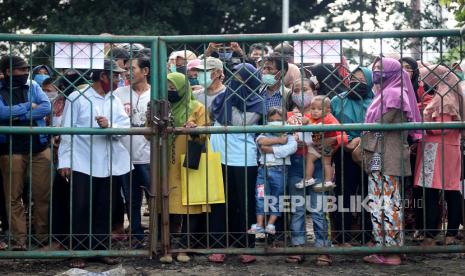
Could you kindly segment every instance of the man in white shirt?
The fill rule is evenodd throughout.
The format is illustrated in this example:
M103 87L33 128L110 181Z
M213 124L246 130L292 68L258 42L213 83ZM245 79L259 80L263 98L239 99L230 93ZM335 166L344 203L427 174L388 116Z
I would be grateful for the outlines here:
M63 135L58 153L60 174L70 180L72 195L71 201L72 219L72 250L109 250L110 232L110 216L112 209L110 203L119 191L120 184L131 169L129 153L122 143L120 135ZM76 128L82 127L103 128L130 128L130 121L119 99L110 93L112 88L117 86L120 72L125 72L113 61L105 60L103 70L93 70L92 75L93 85L82 91L76 91L70 94L64 109L62 126ZM81 268L85 266L85 261L81 259L75 259L70 262L70 267ZM104 257L99 260L109 265L117 263L117 259Z
M131 154L132 162L134 169L132 173L132 180L122 184L127 206L127 213L131 223L131 233L134 238L133 248L139 248L143 246L144 231L141 225L141 216L142 196L143 192L141 186L146 187L148 190L150 186L150 142L141 135L136 135L132 136L127 136L122 139L123 144ZM150 59L144 55L130 61L130 69L132 76L131 81L131 85L119 88L113 92L123 103L125 110L131 121L131 127L145 127L147 106L150 100L150 84L147 82L150 74Z
M223 84L224 75L223 68L223 63L220 59L212 57L207 57L206 59L202 59L198 66L192 68L198 72L197 78L200 85L205 88L194 93L196 100L202 103L207 109L210 113L210 108L213 101L218 95L226 90L226 88Z

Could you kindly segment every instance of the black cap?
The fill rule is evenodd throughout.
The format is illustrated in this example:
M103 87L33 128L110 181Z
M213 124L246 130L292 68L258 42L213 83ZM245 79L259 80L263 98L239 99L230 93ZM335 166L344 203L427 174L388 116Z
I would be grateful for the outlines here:
M0 60L0 70L3 72L5 72L7 68L11 68L13 69L18 68L26 68L30 67L28 63L22 58L18 56L10 55L12 56L7 55L9 56L3 56ZM11 67L10 66L10 59L11 61Z
M112 71L116 73L121 73L127 71L119 67L115 61L112 61L108 59L105 59L104 62L104 71Z

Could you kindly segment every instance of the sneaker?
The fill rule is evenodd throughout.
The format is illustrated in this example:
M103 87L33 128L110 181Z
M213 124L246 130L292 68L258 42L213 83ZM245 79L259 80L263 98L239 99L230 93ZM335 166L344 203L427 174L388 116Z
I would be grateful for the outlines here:
M265 231L266 233L271 235L275 235L276 233L275 225L271 224L268 224L265 229Z
M258 224L252 224L251 228L246 232L249 234L253 234L255 235L260 233L264 233L265 231L265 229L261 226L256 225Z
M331 190L335 188L336 186L334 182L330 181L326 182L325 182L324 186L328 189Z
M303 179L297 183L295 185L296 188L301 189L305 187L306 187L310 186L315 185L316 181L314 178L310 178L312 179L306 179L308 180Z

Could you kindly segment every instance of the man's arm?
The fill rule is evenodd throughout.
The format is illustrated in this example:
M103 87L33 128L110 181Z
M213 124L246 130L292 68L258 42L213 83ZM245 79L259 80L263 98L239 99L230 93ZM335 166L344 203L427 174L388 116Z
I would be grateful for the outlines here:
M36 105L34 109L34 107L30 110L25 115L20 117L21 120L30 120L32 116L32 120L37 120L42 119L46 116L50 114L51 110L51 104L47 96L42 90L40 86L31 84L32 89L33 89L30 101L33 106Z

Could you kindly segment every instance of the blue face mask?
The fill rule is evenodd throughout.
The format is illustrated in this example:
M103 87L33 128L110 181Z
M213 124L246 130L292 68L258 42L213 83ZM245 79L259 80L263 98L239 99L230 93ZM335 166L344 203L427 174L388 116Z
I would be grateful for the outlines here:
M199 82L197 78L188 78L189 82L191 86L198 85L199 85Z
M271 74L266 74L262 75L262 81L265 85L272 86L276 84L277 80L275 79L275 75Z
M49 75L45 75L39 74L34 77L34 81L36 81L41 87L42 85L42 83L47 79L51 77Z
M233 52L218 52L219 58L219 59L224 60L230 60L232 58Z
M174 64L170 64L170 69L171 73L177 72L176 67L176 65Z
M211 78L211 72L206 71L208 72L204 73L206 72L198 72L198 78L197 78L200 85L201 85L205 88L208 89L212 83L213 82Z

